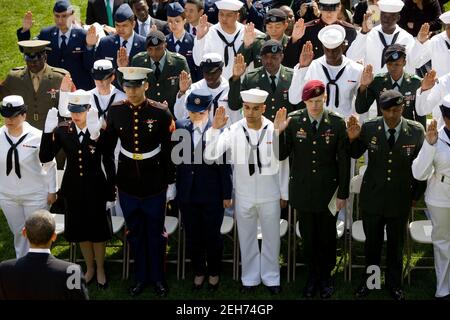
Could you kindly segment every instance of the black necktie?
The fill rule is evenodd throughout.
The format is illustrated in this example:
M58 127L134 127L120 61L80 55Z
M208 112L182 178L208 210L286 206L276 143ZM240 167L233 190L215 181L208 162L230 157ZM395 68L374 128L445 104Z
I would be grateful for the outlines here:
M7 177L10 173L12 169L12 158L14 153L14 162L15 172L17 176L20 180L21 176L20 169L19 155L18 153L17 146L21 143L22 143L28 134L26 134L19 139L15 145L5 132L5 136L7 140L11 147L8 151L7 156L6 173Z
M85 133L82 131L81 130L78 134L78 139L80 142L81 143L82 143L82 142L84 138ZM80 137L82 137L81 142L80 140Z
M379 37L382 43L384 48L383 49L381 57L381 67L383 68L385 64L385 60L384 56L387 48L388 46L385 39L383 34L379 31L378 30ZM398 32L394 34L392 41L390 45L395 44L396 41L399 35L399 32Z
M228 42L223 34L216 30L219 37L226 45L224 49L224 58L225 66L227 66L229 60L228 47L230 47L233 49L234 55L235 57L237 53L235 48L234 45L235 42L240 33L240 31L236 34L231 42Z
M98 95L93 94L94 99L98 113L99 118L104 115L106 119L106 115L109 109L109 108L113 102L116 94L115 93L112 95L111 96L107 106L104 111L102 108L101 108L99 100L97 96Z
M446 40L445 42L448 50L450 50L450 42L449 44Z
M220 97L224 90L223 90L218 94L216 95L212 101L213 111L213 116L214 116L216 111L218 107L218 101Z
M276 89L276 85L275 81L276 77L275 75L271 75L270 77L271 81L271 88L273 93L275 93Z
M195 37L196 33L196 27L193 27L192 29L192 33Z
M248 132L245 127L242 127L244 131L246 138L247 141L250 147L248 162L249 175L252 176L255 172L254 150L256 150L257 156L257 163L259 171L260 174L261 172L262 166L260 158L259 146L263 139L265 135L268 125L266 125L262 130L261 134L256 145L252 144L250 140L250 138Z
M335 79L331 79L331 77L329 73L327 68L323 65L322 64L322 68L327 79L326 90L327 97L326 104L328 107L331 94L330 96L330 86L333 85L335 86L335 107L338 108L339 106L339 87L336 82L337 82L344 72L346 67L345 65L337 74Z
M392 84L392 88L390 89L395 89L397 87L400 91L400 86L396 81Z
M447 136L450 140L450 130L446 127L444 127L444 130L447 135Z
M66 39L68 38L64 35L61 35L61 40L62 38L60 49L62 53L66 53L65 52L67 48Z
M123 46L126 50L126 46L128 42L129 41L125 40L122 42L122 48Z
M311 123L312 129L314 135L317 135L318 129L317 131L317 127L318 121L317 120L313 120Z
M388 131L390 135L388 139L388 143L391 149L392 149L393 145L394 147L395 141L395 136L396 130L394 129L388 129Z
M155 68L154 73L154 77L155 75L156 80L159 80L159 75L160 77L161 72L159 68L160 63L159 61L155 61L154 64Z

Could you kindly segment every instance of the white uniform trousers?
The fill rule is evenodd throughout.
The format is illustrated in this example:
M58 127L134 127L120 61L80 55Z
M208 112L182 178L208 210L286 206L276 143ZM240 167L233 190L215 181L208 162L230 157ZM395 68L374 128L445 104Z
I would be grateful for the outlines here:
M49 209L47 202L47 193L40 193L29 195L20 196L18 197L1 193L0 194L0 206L7 220L10 229L14 236L14 244L17 258L23 257L28 253L29 247L28 241L22 234L26 219L34 212L40 209Z
M443 297L450 294L450 208L445 208L432 206L427 203L430 212L433 228L431 236L433 241L437 286L435 296L438 297Z
M242 260L242 284L245 286L255 286L260 284L262 279L263 284L267 286L276 286L280 285L280 271L279 262L280 240L280 200L257 204L241 199L236 195L236 204L235 209L240 247ZM260 223L262 235L262 245L260 251L257 237L258 219Z

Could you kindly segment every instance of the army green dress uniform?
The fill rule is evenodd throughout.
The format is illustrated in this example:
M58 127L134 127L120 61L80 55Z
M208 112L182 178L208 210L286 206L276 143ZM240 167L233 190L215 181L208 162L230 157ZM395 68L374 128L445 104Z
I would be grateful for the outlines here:
M362 114L368 111L373 102L377 100L377 112L379 117L382 114L378 103L380 95L383 91L393 89L393 81L389 73L380 73L375 76L373 81L363 93L358 90L358 92L355 103L355 109L358 114ZM398 90L404 96L405 102L405 107L403 113L404 118L416 121L420 123L426 128L426 116L419 116L416 111L415 107L416 93L417 89L421 87L421 78L415 75L404 73L400 86Z
M308 282L316 289L320 282L321 287L329 286L330 276L336 262L336 216L329 211L328 205L337 188L337 198L344 199L348 198L349 193L350 169L350 159L348 153L348 142L344 118L324 108L320 121L316 127L318 132L314 132L312 122L306 109L301 109L288 114L291 119L287 128L281 134L279 138L280 160L285 160L289 155L291 164L289 186L289 193L290 205L299 213L299 225L304 245L306 263L308 267ZM310 85L307 83L304 90L309 90ZM322 82L321 92L324 93L325 88ZM315 289L310 292L314 296ZM319 82L317 79L310 82Z
M403 247L407 220L413 200L418 200L425 188L424 184L414 179L412 174L411 165L421 149L424 138L424 127L419 123L402 117L400 123L396 129L397 136L392 149L388 142L387 132L383 117L378 117L363 123L359 137L350 144L350 156L357 159L368 151L368 165L363 178L360 195L360 208L362 213L363 225L366 238L365 246L366 266L375 265L380 265L385 225L387 234L387 264L386 283L389 288L396 289L400 287L401 283ZM393 90L389 90L380 97L380 106L386 108L391 102L387 99L398 99L393 106L403 103L401 94Z
M276 113L281 107L285 107L290 112L294 110L296 107L289 102L289 96L288 92L290 87L293 75L293 70L282 65L280 67L277 77L275 91L272 89L271 80L268 73L264 67L260 67L245 74L242 83L239 78L237 81L230 78L229 82L230 88L228 95L228 105L231 110L240 110L242 106L241 91L257 88L268 92L269 94L266 101L266 109L264 116L271 121L274 121ZM270 40L265 42L261 52L263 55L266 52L277 53L282 52L282 48L278 41Z
M248 66L252 61L254 64L254 68L262 67L262 62L260 53L262 47L265 42L271 39L269 35L258 35L255 40L253 44L246 49L243 45L242 53ZM284 34L281 40L281 44L283 48L283 50L286 49L288 43L291 38L285 34Z
M155 76L156 71L155 66L147 52L142 52L135 55L131 62L131 66L149 68L153 70L148 76L148 80L150 87L146 93L147 98L160 102L167 101L170 110L173 114L174 110L174 106L179 88L179 75L183 70L189 73L189 68L185 57L177 53L175 53L165 50L165 56L161 59L165 59L163 67L159 75ZM156 46L167 40L161 31L152 31L147 38L147 47L152 46Z

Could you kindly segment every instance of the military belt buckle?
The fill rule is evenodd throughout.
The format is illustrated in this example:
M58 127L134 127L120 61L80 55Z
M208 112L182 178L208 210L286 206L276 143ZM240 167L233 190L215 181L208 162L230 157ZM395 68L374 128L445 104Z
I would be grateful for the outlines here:
M34 121L38 121L38 117L39 118L37 113L34 113L33 115L33 119Z
M139 153L133 153L133 160L143 160L143 155Z

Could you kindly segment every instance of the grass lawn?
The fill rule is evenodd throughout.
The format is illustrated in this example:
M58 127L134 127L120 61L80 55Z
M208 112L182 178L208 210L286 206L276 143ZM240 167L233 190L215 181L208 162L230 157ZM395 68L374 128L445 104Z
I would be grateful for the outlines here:
M22 1L4 0L0 3L5 9L0 20L0 30L2 30L0 46L0 79L4 79L10 69L25 64L16 44L16 29L20 27L23 15L30 8L33 13L35 24L32 29L32 35L36 35L40 28L54 23L51 12L53 1L47 0L34 0ZM305 281L305 270L301 266L297 270L297 277L296 282L286 283L286 268L282 267L282 282L283 290L282 294L274 298L262 287L257 290L253 296L243 296L238 293L239 283L231 278L231 268L230 264L224 264L224 270L220 289L213 295L204 290L198 294L193 295L190 289L191 285L191 276L189 272L189 263L186 280L176 280L176 267L168 263L168 281L171 291L167 299L197 299L201 300L210 299L257 299L261 300L278 299L299 299L301 290ZM121 264L111 262L107 262L107 270L110 288L103 292L96 291L95 286L89 287L91 299L129 299L126 289L131 281L121 281ZM413 283L411 287L404 285L408 299L430 299L434 296L435 284L434 271L417 270L413 272ZM336 269L335 277L337 290L334 299L353 299L353 291L358 284L361 274L361 269L355 269L353 273L353 280L351 284L343 280L343 267ZM14 257L12 237L3 214L0 214L0 261ZM61 258L68 258L68 248L61 238L53 250L54 255ZM423 255L432 255L432 246L418 246L417 253L414 257L415 261ZM389 299L388 295L383 289L370 295L370 299ZM72 0L72 4L81 7L81 16L84 21L86 0ZM120 249L111 248L107 250L108 259L120 257ZM148 290L137 299L153 299L154 295ZM170 256L175 250L176 244L174 237L170 242ZM357 245L356 251L362 254L362 245ZM282 246L285 257L286 243L282 242ZM232 246L227 241L226 248ZM0 125L4 122L0 118ZM339 246L343 245L341 240Z

